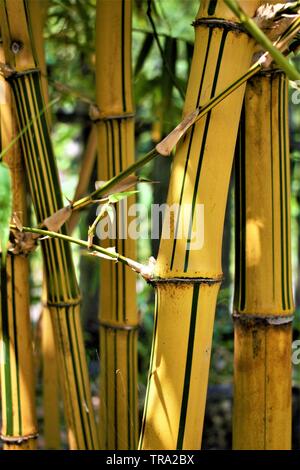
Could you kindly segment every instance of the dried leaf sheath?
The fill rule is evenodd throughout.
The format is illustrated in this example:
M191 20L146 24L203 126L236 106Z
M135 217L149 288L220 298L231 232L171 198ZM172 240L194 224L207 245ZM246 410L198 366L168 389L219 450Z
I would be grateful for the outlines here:
M55 330L62 384L70 448L91 449L97 448L97 435L91 402L88 375L81 329L79 307L80 298L69 245L64 242L56 240L44 240L42 246L47 280L48 302ZM37 59L34 53L34 43L30 33L29 15L26 2L2 1L1 6L1 28L3 35L6 60L19 71L9 79L14 94L19 128L23 128L44 106L41 89L40 74L36 69ZM42 221L63 206L57 171L46 119L44 115L35 122L23 136L21 141L30 188L38 222ZM16 56L12 57L10 47L12 39L10 34L24 45Z
M101 265L100 310L100 340L101 356L100 395L101 399L100 412L100 427L101 447L108 449L134 449L137 445L138 412L137 391L137 326L138 322L135 291L135 274L119 263L115 264L103 261ZM114 7L109 1L99 0L97 4L96 79L97 103L100 110L101 120L97 122L98 142L98 175L100 180L108 180L129 166L134 160L134 129L131 75L131 1L121 0L114 1ZM135 241L129 238L122 238L118 240L103 241L103 246L116 246L117 251L133 259L135 258ZM127 215L126 208L123 201L118 204L117 219L117 238L122 224L126 225L130 220ZM127 200L128 206L135 202L132 196Z
M33 363L32 336L29 312L29 272L28 259L18 254L8 254L5 277L1 282L1 371L2 425L1 434L4 441L4 450L17 450L36 449L37 427L35 405L35 400ZM24 171L21 155L20 148L17 144L4 158L11 171L13 198L13 210L17 212L22 220L26 221L26 199L25 182L23 177ZM11 108L11 92L7 83L2 78L0 84L3 89L5 100L0 106L1 147L6 148L12 137L16 133L17 127L15 116Z
M284 74L274 70L267 74L259 75L249 81L246 89L244 111L241 121L236 170L236 261L235 312L235 390L233 432L233 444L235 449L246 449L271 450L291 448L291 343L292 331L291 316L294 310L291 276L290 217L290 170L287 107L287 80Z
M172 169L167 203L170 207L174 203L180 205L178 222L171 222L170 237L161 240L156 270L157 319L140 442L141 449L200 449L206 396L214 315L217 296L222 276L221 265L221 251L225 206L244 88L242 87L209 113L190 130L178 146ZM195 48L187 91L184 112L185 116L215 95L248 70L255 45L247 35L231 27L233 18L222 2L202 2L197 17ZM223 18L217 27L205 24L207 19ZM195 241L198 228L199 245L189 250L189 243ZM254 13L257 2L242 2ZM202 203L204 211L204 226L200 208ZM202 247L201 231L204 227L204 242Z

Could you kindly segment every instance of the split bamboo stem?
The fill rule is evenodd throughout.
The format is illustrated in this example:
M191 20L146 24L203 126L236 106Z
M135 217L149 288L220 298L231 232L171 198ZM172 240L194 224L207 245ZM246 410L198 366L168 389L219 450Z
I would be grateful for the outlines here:
M100 431L101 449L134 449L137 445L138 408L137 389L137 335L138 319L136 301L136 277L133 271L127 270L124 264L103 262L101 267L100 306L99 314L100 328ZM102 118L97 122L98 142L98 178L103 181L109 180L134 162L134 126L131 72L131 42L132 4L131 0L115 0L112 7L110 0L97 0L96 32L96 82L97 104ZM117 251L131 258L135 258L135 241L125 234L125 238L101 243L102 247L114 244ZM125 229L130 221L125 206L120 202L117 211L117 231ZM127 201L128 207L136 201L131 196Z
M177 217L165 218L163 229L167 235L161 239L156 269L156 317L150 369L140 441L140 449L200 449L201 443L210 358L211 345L216 301L222 277L221 262L221 249L226 201L242 102L245 87L242 86L223 101L222 105L213 109L187 133L178 146L172 168L167 205L178 204ZM248 70L254 50L254 41L239 28L224 2L204 1L200 5L195 24L196 28L195 47L184 110L185 115L200 106L240 77ZM257 1L242 1L243 5L252 17L259 4ZM204 210L204 226L200 204ZM198 230L199 245L195 245ZM203 246L201 238L202 229L204 236Z
M98 439L91 399L87 367L80 321L80 295L75 275L70 246L62 240L43 240L42 245L47 281L48 303L54 328L68 431L70 449L94 449L98 447ZM38 61L32 33L32 20L26 1L2 0L1 5L1 28L6 62L17 71L9 79L15 99L18 124L21 130L44 106ZM21 138L21 142L30 189L38 224L63 206L57 170L53 153L46 115L41 115Z
M21 254L8 253L7 257L6 276L6 298L2 298L1 319L1 366L2 424L1 437L4 442L4 450L33 450L37 448L37 438L38 434L35 404L35 389L32 336L29 308L29 267L28 258ZM22 222L26 221L27 208L23 161L21 153L20 145L15 145L6 155L4 159L11 171L13 198L13 211L17 213ZM0 105L1 147L5 149L17 131L17 120L12 108L12 99L10 87L3 78L0 78L0 85L3 100ZM0 53L3 57L3 49Z
M247 85L244 109L241 121L236 167L236 275L234 325L235 329L234 391L233 444L234 449L270 450L291 449L291 365L292 315L294 310L291 275L290 216L290 169L289 148L287 78L283 73L275 69L252 78Z

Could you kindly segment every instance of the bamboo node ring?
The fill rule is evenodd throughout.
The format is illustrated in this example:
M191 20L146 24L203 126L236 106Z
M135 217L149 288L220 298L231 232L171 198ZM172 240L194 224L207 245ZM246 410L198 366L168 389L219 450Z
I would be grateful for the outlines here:
M8 436L1 434L0 437L3 442L13 444L22 444L22 443L33 439L37 439L39 435L39 433L35 433L26 435L22 436Z
M112 121L115 119L119 120L128 119L132 119L135 117L135 113L131 113L113 114L106 115L101 112L96 106L91 106L90 109L89 116L91 120L95 123L103 121Z
M265 323L266 325L279 326L290 323L292 323L294 319L294 315L293 314L289 315L261 315L247 314L234 312L232 315L233 320L237 320L242 322L246 322L251 323L249 322L260 323Z
M59 307L57 308L66 307L70 307L79 305L81 302L81 297L78 298L73 300L69 300L64 302L54 302L47 300L47 303L46 301L45 306L50 307Z
M214 278L194 277L196 278L191 277L179 278L181 277L167 278L153 278L150 280L148 282L154 285L159 284L165 284L169 283L174 284L214 284L221 283L223 280L223 276L219 276L219 277Z
M100 321L97 322L99 326L101 326L107 329L118 330L128 331L137 330L139 327L139 325L122 325L112 324L112 323L100 320Z
M209 28L221 28L229 31L233 31L246 34L249 35L248 33L241 24L228 20L213 18L200 18L196 20L192 23L192 27L205 26Z
M8 81L12 81L16 79L20 78L23 76L29 75L35 73L40 73L40 69L38 68L32 68L22 71L12 71L12 73L7 77L6 77Z

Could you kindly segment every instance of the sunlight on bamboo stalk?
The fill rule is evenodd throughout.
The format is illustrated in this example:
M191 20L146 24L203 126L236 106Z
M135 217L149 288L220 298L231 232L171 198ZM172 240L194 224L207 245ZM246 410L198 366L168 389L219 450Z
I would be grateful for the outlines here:
M235 449L291 449L291 349L292 315L294 310L291 277L290 214L289 148L287 122L287 77L274 68L266 74L259 75L249 81L246 91L237 152L236 185L236 251L235 322L235 387L233 429L233 445Z
M222 276L221 264L221 248L224 212L240 111L245 87L240 87L238 91L226 98L221 106L210 112L188 132L185 140L179 144L173 165L168 197L168 205L178 201L183 208L187 203L196 208L197 203L204 204L206 216L205 221L204 248L191 250L187 246L195 232L196 212L192 212L188 224L189 230L187 236L176 240L176 226L170 240L161 240L156 271L157 280L156 291L157 300L156 327L140 443L141 449L200 449L201 443L215 306ZM196 28L195 47L184 112L186 114L207 101L248 70L254 49L254 42L245 34L230 30L232 16L218 1L212 13L209 2L202 2L195 24ZM214 18L223 18L215 29L206 27L206 19L210 14ZM171 404L168 399L172 388L177 400ZM162 360L166 364L167 378L162 371ZM252 2L253 14L259 2ZM224 116L231 116L230 122L224 120ZM185 217L182 209L179 218ZM180 344L181 354L176 353Z

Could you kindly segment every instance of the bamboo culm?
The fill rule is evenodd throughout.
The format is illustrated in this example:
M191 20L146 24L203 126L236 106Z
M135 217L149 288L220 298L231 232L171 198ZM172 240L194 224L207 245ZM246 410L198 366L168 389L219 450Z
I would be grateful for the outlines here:
M200 449L201 443L210 357L210 353L216 301L222 277L221 262L221 248L226 200L244 90L242 86L223 101L222 107L216 107L189 130L178 146L172 168L167 203L170 208L175 203L179 207L175 218L165 219L163 229L170 229L170 237L162 238L156 266L156 303L155 326L148 383L140 441L140 449ZM237 28L230 27L234 19L224 2L202 2L195 22L196 32L195 45L184 110L185 115L207 102L248 70L254 50L254 41ZM252 16L260 2L242 2ZM212 23L215 18L220 19L216 28ZM204 209L204 226L201 214Z
M47 282L47 298L55 333L68 433L69 444L71 449L98 449L98 438L91 399L88 373L80 320L80 295L74 270L69 244L61 240L43 240L42 246ZM23 1L16 2L8 0L1 2L1 28L6 62L17 71L9 80L14 96L19 129L22 129L44 106L41 85L41 80L32 30L30 14L27 2ZM30 190L37 218L39 223L63 206L57 171L46 117L42 114L21 138L21 146L23 151ZM13 41L22 44L22 48L12 50L11 45Z
M133 271L127 269L124 264L102 262L101 266L99 319L100 323L100 356L101 360L100 375L100 431L101 447L105 449L137 449L138 412L137 339L138 318L136 300L136 277ZM98 176L101 181L107 181L116 176L134 162L134 126L131 72L131 40L132 0L115 0L113 9L110 1L98 0L96 22L96 94L98 107L101 111L101 118L97 123L98 145ZM125 236L120 239L102 241L101 246L105 247L113 243L117 251L131 258L135 258L135 240ZM115 230L119 233L126 229L130 220L125 208L136 201L132 195L125 206L122 201L118 204L116 219L124 224L123 228L118 224Z
M4 442L4 450L33 450L37 448L37 438L38 434L35 403L35 384L31 324L29 312L29 269L28 258L21 253L15 253L9 252L6 259L6 268L1 269L2 274L1 285L1 380L2 423L1 437ZM22 222L26 221L27 211L26 190L23 177L24 171L20 145L15 145L5 156L5 161L9 166L11 173L13 197L13 211L17 213ZM5 98L0 106L1 147L5 149L17 130L16 116L12 108L12 97L10 87L1 76L0 83Z
M284 73L272 68L268 73L261 74L251 79L247 85L238 141L236 165L236 260L234 315L234 325L235 329L233 443L234 449L267 450L289 450L291 446L291 362L292 321L294 309L291 274L290 217L290 169L287 109L287 79Z

